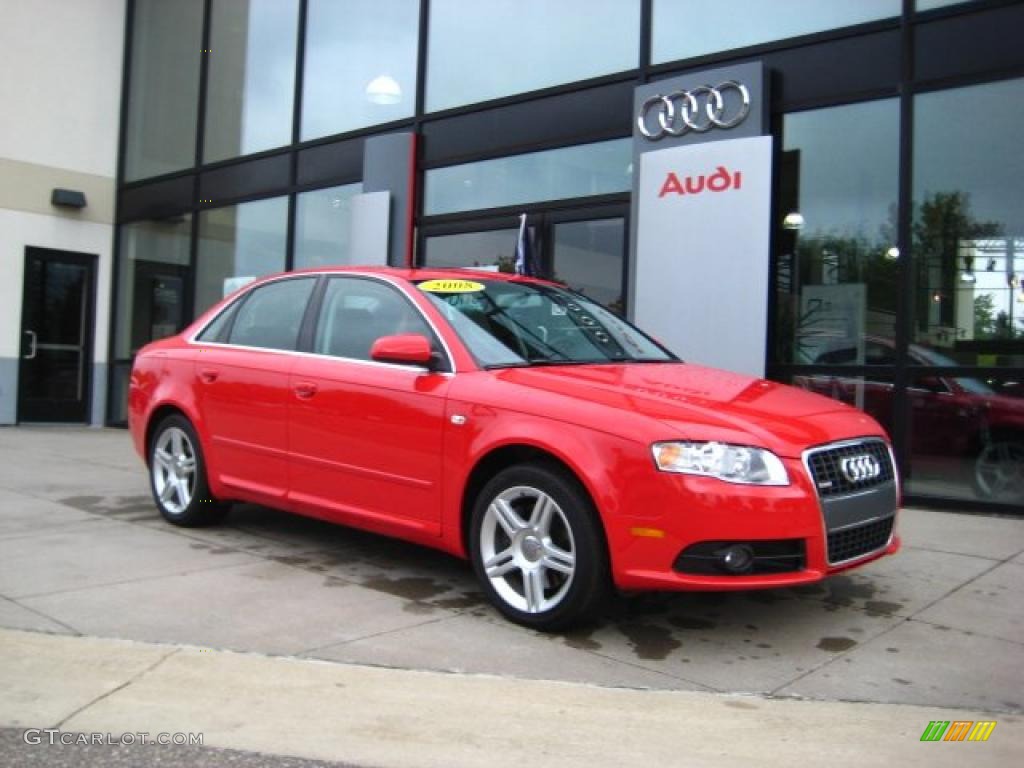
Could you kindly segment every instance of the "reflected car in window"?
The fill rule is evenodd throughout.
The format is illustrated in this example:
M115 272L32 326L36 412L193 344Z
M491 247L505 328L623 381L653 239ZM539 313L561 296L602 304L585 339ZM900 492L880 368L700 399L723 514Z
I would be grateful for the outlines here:
M181 334L146 346L134 361L129 393L129 424L136 448L147 464L155 504L168 522L189 527L220 521L234 500L255 503L409 540L468 558L487 597L506 618L542 630L561 629L596 616L610 590L744 590L810 583L897 551L898 478L885 432L875 420L854 408L793 387L682 362L643 332L584 296L545 281L486 272L341 268L279 275L248 285L213 308Z
M1024 503L1024 399L1018 396L1019 385L1012 381L998 390L978 377L931 375L922 372L911 379L907 391L911 420L911 451L918 465L934 464L930 474L944 475L947 483L955 479L961 466L969 467L969 479L975 494L981 499L1004 503ZM860 408L890 429L893 417L894 384L890 372L879 372L861 378L836 375L802 375L794 377L793 384ZM841 345L819 355L814 362L823 365L863 364L870 365L893 365L896 360L894 341L881 337L863 337L863 351L850 344ZM925 368L956 367L956 362L935 350L912 343L907 351L910 363Z

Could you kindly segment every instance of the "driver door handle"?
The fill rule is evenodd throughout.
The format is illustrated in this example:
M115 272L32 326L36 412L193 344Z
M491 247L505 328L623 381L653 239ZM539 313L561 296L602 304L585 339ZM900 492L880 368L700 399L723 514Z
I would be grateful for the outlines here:
M204 383L211 384L217 380L219 373L217 370L210 368L203 368L199 370L199 377Z
M297 397L301 399L310 399L317 393L318 389L316 383L303 381L294 384L293 389Z
M29 360L35 359L37 355L38 344L37 335L33 330L25 330L24 333L30 337L29 342L29 349L28 354L24 355L24 359Z

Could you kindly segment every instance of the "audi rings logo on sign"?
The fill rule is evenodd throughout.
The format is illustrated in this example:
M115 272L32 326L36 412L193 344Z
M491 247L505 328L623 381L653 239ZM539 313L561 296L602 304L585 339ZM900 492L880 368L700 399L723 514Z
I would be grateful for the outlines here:
M866 454L862 454L842 459L840 463L840 470L849 482L856 483L873 479L879 476L881 472L881 465L876 457Z
M688 132L703 133L715 128L730 129L741 124L750 112L751 101L749 89L744 85L734 80L727 80L716 86L703 85L687 90L675 90L665 95L657 94L647 99L641 104L637 120L638 131L648 140L655 141L666 136L680 137ZM725 94L734 90L739 98L738 106L727 105ZM658 126L652 130L650 123L653 117Z

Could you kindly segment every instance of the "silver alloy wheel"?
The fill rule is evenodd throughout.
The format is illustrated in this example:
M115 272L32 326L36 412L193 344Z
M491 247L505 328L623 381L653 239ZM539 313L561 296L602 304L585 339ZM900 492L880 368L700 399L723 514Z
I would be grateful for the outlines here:
M576 548L571 528L561 508L550 496L536 488L528 486L515 486L503 491L491 501L484 515L480 531L480 552L482 564L491 585L506 604L524 613L542 613L558 607L571 587L576 565Z
M166 512L172 515L180 515L188 508L194 495L197 477L197 463L195 450L187 434L179 427L170 427L160 433L154 448L151 470L154 488L160 504Z
M984 446L976 459L975 468L975 477L978 488L986 498L999 500L1004 499L1009 500L1024 492L1024 443L1008 441L997 441Z

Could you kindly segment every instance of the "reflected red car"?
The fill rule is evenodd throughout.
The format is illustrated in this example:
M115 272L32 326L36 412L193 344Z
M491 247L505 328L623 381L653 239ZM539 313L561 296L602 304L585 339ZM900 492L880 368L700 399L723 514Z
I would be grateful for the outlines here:
M435 547L469 559L485 593L500 612L514 621L543 630L558 630L597 616L610 590L740 590L806 584L897 551L898 477L885 432L873 418L841 403L788 386L682 362L661 345L605 308L553 282L487 272L342 268L282 274L261 280L228 297L179 335L148 345L135 358L129 392L129 422L136 448L147 464L156 506L169 522L190 527L220 521L233 501L261 504Z

